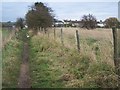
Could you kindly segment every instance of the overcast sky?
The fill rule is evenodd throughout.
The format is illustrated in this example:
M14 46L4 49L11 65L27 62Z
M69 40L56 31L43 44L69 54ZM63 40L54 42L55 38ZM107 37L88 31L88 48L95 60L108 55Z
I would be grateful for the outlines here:
M86 14L90 14L89 13L94 15L99 20L104 20L108 17L118 17L118 4L117 0L110 0L108 0L112 2L110 2L109 2L106 0L106 2L96 2L94 1L88 2L85 0L85 2L80 2L76 1L75 3L75 0L71 0L70 2L64 1L64 2L61 0L61 2L56 2L53 0L49 0L52 2L47 2L46 0L47 5L53 9L56 16L56 18L61 19L59 20L66 19L70 19L77 20L75 19L80 20L82 16L82 15ZM16 21L16 18L20 17L24 17L28 10L29 6L30 6L35 2L18 2L14 0L10 0L4 1L6 0L3 0L2 5L2 11L0 8L0 13L2 13L2 21ZM9 1L10 2L6 2L8 1ZM40 1L42 0L38 0ZM113 2L111 1L115 1Z

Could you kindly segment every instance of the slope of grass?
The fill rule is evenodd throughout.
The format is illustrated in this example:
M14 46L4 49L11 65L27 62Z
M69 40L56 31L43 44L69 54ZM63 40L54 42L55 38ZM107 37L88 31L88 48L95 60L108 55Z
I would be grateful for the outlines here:
M52 39L50 36L48 39L47 35L44 35L44 37L41 35L37 35L32 38L30 44L31 50L30 65L31 79L32 87L36 88L40 87L51 88L61 87L60 88L70 87L91 88L101 88L105 87L109 88L110 87L112 88L117 86L117 76L115 73L113 64L111 64L112 57L112 50L109 41L106 41L98 39L90 38L91 39L84 38L86 39L81 39L81 53L79 54L75 48L74 45L72 49L72 43L70 48L68 45L63 46L62 47L60 42ZM103 50L107 50L109 51L105 54L104 52L106 51ZM70 39L68 39L69 41L70 42ZM68 44L70 43L66 43L67 44Z
M19 74L20 67L21 61L21 56L22 46L22 42L14 38L10 41L9 40L9 44L8 42L4 48L3 47L2 54L2 87L5 88L13 88L17 87Z

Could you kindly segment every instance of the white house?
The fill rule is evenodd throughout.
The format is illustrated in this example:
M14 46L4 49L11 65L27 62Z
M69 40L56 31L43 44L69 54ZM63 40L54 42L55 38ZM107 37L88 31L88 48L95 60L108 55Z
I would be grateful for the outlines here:
M97 27L103 28L104 26L105 28L105 25L103 21L101 20L97 22Z
M59 20L56 20L55 18L54 23L52 26L59 27L63 27L64 25L63 21Z

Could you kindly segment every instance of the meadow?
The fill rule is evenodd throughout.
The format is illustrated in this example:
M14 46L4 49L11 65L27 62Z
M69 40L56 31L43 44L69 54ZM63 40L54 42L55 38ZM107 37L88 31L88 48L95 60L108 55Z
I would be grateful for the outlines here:
M113 45L112 30L110 29L102 29L89 30L78 28L62 28L63 30L63 40L64 46L61 42L60 28L56 28L56 35L54 39L54 28L49 28L47 33L45 34L44 32L40 32L36 35L32 36L32 33L33 32L29 31L30 38L29 45L29 57L30 79L31 87L36 88L112 88L117 87L117 76L115 73L113 55ZM21 41L15 38L12 38L7 45L3 49L3 87L17 87L18 76L20 67L21 59L22 45L23 45ZM80 38L80 53L78 52L76 44L75 31L76 30L80 31L79 32Z
M82 88L100 88L105 87L103 88L112 87L117 87L117 76L115 73L114 67L113 52L113 47L112 30L110 29L102 29L88 30L77 28L63 28L63 41L64 45L61 44L60 36L60 29L62 28L56 28L56 35L55 39L54 36L53 29L49 29L49 33L45 34L40 32L37 36L33 36L30 43L31 51L30 64L32 87L61 87L63 88L68 87L73 88L77 87ZM76 45L75 30L79 30L80 40L80 53L78 53Z

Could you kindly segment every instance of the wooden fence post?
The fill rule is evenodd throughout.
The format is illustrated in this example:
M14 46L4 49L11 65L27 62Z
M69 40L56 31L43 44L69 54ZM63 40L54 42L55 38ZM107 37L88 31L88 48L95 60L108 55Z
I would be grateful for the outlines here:
M117 56L119 57L117 57L118 63L118 86L120 89L120 29L119 27L117 32L118 36L117 34L118 42L118 50L117 48L118 52L117 50L118 54Z
M76 39L78 52L80 52L80 46L79 35L78 30L76 30Z
M62 45L64 45L63 40L63 31L61 27L61 41Z
M112 27L113 37L114 49L114 63L116 67L117 61L116 62L117 55L117 29L114 27Z
M119 30L118 32L116 27L112 27L113 36L114 48L114 62L116 73L118 76L118 86L120 89L120 34L119 36L120 32Z

